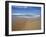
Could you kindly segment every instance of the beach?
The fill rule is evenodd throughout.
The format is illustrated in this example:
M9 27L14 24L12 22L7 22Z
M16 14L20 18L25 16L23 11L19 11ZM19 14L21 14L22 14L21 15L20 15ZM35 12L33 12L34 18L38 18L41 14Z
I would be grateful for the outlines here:
M36 17L33 17L33 18L30 16L27 17L29 18L24 18L28 16L18 16L12 15L12 31L16 31L29 30L40 30L41 28L41 18L39 17L34 18Z

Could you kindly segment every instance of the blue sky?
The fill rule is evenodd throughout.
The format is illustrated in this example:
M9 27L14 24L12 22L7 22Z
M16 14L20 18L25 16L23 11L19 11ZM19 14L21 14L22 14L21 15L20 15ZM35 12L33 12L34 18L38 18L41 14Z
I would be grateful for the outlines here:
M29 6L12 6L12 14L15 15L40 15L41 11L41 7L37 7Z

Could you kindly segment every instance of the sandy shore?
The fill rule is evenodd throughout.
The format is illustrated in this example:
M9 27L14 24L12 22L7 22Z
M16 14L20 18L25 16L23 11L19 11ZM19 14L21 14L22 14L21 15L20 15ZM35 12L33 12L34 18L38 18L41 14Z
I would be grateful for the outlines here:
M19 16L13 16L12 19L12 31L16 31L23 30L37 30L41 29L41 26L40 17L34 18L23 18Z

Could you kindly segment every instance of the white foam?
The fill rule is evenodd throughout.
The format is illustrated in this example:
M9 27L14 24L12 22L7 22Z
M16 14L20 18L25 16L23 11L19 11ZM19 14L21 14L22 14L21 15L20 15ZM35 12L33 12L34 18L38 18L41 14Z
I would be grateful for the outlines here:
M19 16L17 17L26 18L35 18L40 17L40 15L36 15L34 16Z

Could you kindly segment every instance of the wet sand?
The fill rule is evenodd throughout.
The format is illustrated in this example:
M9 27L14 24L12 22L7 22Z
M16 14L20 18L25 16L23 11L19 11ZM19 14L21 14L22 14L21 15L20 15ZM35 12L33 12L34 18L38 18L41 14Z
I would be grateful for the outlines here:
M37 30L41 29L41 26L40 17L34 18L21 18L23 17L13 15L12 18L12 31L16 31L27 30Z

